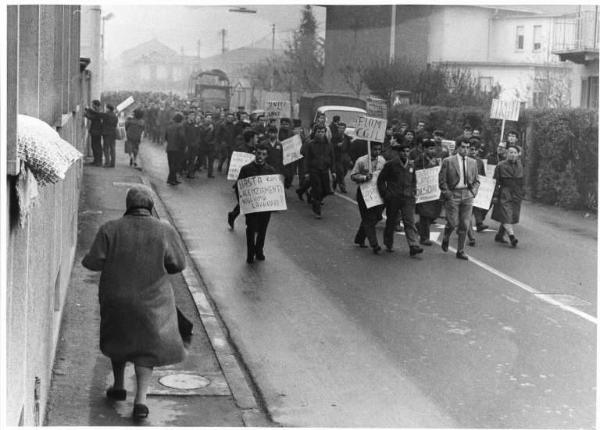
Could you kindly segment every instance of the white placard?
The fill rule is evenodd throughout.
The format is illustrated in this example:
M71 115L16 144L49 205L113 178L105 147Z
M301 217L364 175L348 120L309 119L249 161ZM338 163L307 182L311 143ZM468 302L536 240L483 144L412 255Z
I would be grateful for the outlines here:
M491 108L490 117L492 119L501 119L513 121L518 121L519 114L520 108L520 100L511 100L507 101L498 99L493 99Z
M240 172L241 167L251 162L255 159L255 155L250 153L234 151L232 154L228 169L228 173L227 180L237 180Z
M237 184L239 195L239 199L240 209L242 214L247 214L259 212L263 212L287 210L283 180L281 175L261 175L240 179L238 180Z
M363 116L361 116L356 119L355 136L359 139L363 139L368 141L383 142L385 138L385 132L387 124L387 120L386 119Z
M379 193L377 186L377 179L381 171L378 170L373 172L371 181L364 182L359 185L366 207L369 208L380 205L385 204Z
M494 193L496 181L491 178L479 175L478 177L480 184L477 195L475 197L473 202L473 206L486 210L490 208L492 198Z
M132 96L130 96L118 105L116 106L116 110L120 112L127 108L129 106L134 103L134 100Z
M439 187L439 173L442 166L435 166L435 167L418 170L415 172L416 176L416 203L422 203L437 200L440 198L441 191Z
M287 165L299 159L303 158L303 155L300 153L302 145L302 141L299 135L295 135L281 142L283 149L283 165Z
M290 102L288 100L280 101L276 100L274 101L266 101L265 106L265 110L267 117L272 118L288 117L291 116Z

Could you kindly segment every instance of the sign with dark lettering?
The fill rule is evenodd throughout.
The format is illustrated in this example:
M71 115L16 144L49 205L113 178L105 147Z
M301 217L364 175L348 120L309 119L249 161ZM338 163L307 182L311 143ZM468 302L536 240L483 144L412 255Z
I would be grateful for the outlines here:
M295 135L281 142L283 149L283 164L287 165L299 159L304 158L300 152L302 145L302 141L299 135Z
M493 99L491 109L490 118L495 119L500 119L514 121L518 121L520 106L520 100L511 100L507 101L498 99Z
M385 204L379 193L377 186L377 179L381 170L377 170L372 173L373 176L371 180L364 182L360 184L360 188L366 207L369 208L380 205Z
M439 187L439 174L441 167L437 166L435 167L415 171L416 177L416 203L420 203L437 200L440 198L441 191Z
M495 188L496 181L494 179L484 176L479 175L478 177L480 184L478 192L473 201L473 206L486 210L490 209L491 202Z
M259 212L278 211L287 210L283 180L282 175L263 175L259 176L254 176L238 180L237 184L239 195L239 199L240 209L242 214L247 214Z
M356 122L355 133L356 138L370 141L383 142L385 138L385 132L387 124L387 120L386 119L363 116L357 118Z
M256 155L244 152L234 151L232 154L229 164L227 180L237 180L240 172L241 167L255 160L255 156Z

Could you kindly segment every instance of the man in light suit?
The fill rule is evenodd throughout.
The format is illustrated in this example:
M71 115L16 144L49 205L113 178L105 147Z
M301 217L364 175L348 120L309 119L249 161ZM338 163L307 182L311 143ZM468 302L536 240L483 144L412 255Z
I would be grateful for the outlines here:
M441 246L443 251L447 252L451 233L456 227L458 231L458 244L456 258L464 260L469 260L464 251L467 232L472 213L473 200L478 191L479 185L477 165L476 161L467 156L470 146L470 142L467 138L457 142L457 154L444 159L439 175L439 185L445 204L447 221Z

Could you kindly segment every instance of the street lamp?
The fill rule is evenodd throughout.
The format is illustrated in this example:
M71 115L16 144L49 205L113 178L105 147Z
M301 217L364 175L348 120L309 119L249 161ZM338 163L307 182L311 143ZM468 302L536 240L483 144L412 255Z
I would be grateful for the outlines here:
M106 15L101 17L102 22L101 35L101 53L102 63L100 66L101 75L100 79L101 85L101 92L104 91L104 79L105 73L104 69L105 63L105 22L115 17L115 15L111 12Z

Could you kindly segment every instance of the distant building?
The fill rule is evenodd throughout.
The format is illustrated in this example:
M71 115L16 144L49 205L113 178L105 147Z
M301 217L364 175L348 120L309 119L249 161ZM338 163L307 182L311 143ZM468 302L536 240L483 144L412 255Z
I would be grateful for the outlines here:
M469 70L484 89L499 84L507 95L518 98L528 106L545 106L552 100L575 106L590 104L581 96L583 79L588 81L587 92L598 78L597 44L591 48L596 53L595 67L592 59L586 73L582 66L560 61L554 50L557 25L560 19L556 13L546 14L526 8L508 7L425 5L353 6L332 6L327 6L325 49L325 86L327 90L348 91L350 87L340 72L340 68L349 62L357 61L368 64L396 59L408 59L417 65L438 64Z

